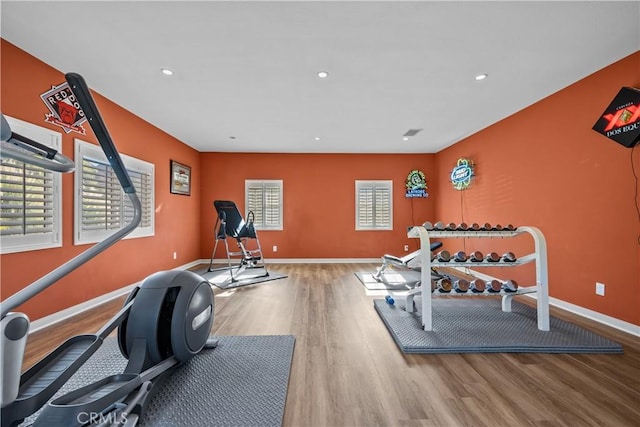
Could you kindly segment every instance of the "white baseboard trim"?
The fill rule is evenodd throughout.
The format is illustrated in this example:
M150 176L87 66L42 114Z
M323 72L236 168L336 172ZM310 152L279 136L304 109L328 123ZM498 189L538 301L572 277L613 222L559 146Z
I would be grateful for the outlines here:
M640 326L585 308L565 301L554 297L549 297L549 304L585 318L586 318L636 336L640 337ZM495 277L464 267L451 267L484 280L488 280L499 279ZM536 293L532 294L523 294L528 298L537 299Z
M127 294L140 282L135 283L108 293L68 308L36 320L31 322L29 332L30 334L49 327L82 313Z
M29 333L33 333L46 328L96 307L127 294L136 286L141 282L136 282L108 293L49 315L31 322L30 326ZM172 270L184 270L199 264L200 263L196 261L175 268Z
M319 258L315 259L307 258L269 258L265 259L266 265L273 264L307 264L352 263L358 264L361 263L377 263L381 262L381 257L379 258ZM227 264L227 259L214 259L214 264ZM210 262L210 259L200 259L201 264Z

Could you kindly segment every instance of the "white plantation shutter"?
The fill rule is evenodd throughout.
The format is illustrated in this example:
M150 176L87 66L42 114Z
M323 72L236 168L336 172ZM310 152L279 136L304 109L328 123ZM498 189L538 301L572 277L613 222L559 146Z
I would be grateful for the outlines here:
M254 215L255 227L262 227L264 214L263 213L263 187L261 183L260 184L256 183L252 184L245 183L246 189L246 204L245 204L247 212L253 211Z
M0 246L2 254L49 248L60 247L62 226L61 213L62 194L61 187L61 174L15 160L3 158L0 163ZM61 148L61 134L35 125L5 116L11 127L12 131L57 150Z
M151 228L154 215L153 190L153 174L132 170L128 170L130 178L135 188L142 205L142 214L139 228ZM127 223L131 222L133 215L133 206L131 201L128 196L124 196L124 222Z
M76 173L75 223L74 244L94 243L102 240L109 235L128 224L133 217L133 206L128 196L124 193L116 176L100 147L76 139L76 162L81 161L81 167ZM138 227L126 238L154 236L154 165L132 157L120 154L142 204L142 218Z
M122 204L121 190L117 179L111 168L106 164L82 157L82 168L81 172L82 178L82 186L80 195L81 205L81 231L85 232L97 230L115 230L122 228L120 208Z
M263 204L264 214L264 228L271 228L269 229L277 228L282 229L282 222L281 218L282 214L282 201L281 183L265 182L264 187L264 200Z
M374 215L373 211L374 201L374 192L372 186L370 185L361 184L357 191L356 198L357 196L357 222L356 229L372 229L374 226Z
M53 207L52 198L53 191L52 172L11 159L2 159L2 166L0 170L1 188L1 200L2 214L0 232L3 236L12 235L22 235L34 233L47 233L53 231Z
M283 203L282 180L245 180L245 204L247 213L252 210L254 214L254 224L257 230L262 230L268 229L275 230L283 230L283 225L282 210Z
M392 207L391 181L389 181L388 185L384 184L375 186L374 191L374 223L377 228L392 229L392 223L391 219L392 213Z
M356 230L393 230L392 203L392 181L374 181L356 180Z

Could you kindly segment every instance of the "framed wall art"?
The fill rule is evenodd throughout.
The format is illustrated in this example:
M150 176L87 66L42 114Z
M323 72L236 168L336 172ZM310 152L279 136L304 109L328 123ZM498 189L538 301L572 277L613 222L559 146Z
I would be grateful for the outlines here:
M191 167L185 165L171 159L170 164L170 192L174 194L185 195L190 196L191 184Z

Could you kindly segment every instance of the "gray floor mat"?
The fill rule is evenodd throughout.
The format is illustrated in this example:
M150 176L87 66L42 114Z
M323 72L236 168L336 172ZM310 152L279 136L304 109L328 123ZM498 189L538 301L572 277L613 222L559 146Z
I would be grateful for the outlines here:
M373 305L399 347L404 353L471 353L496 352L561 353L623 353L621 345L573 324L551 316L550 321L550 331L541 331L537 329L537 320L536 309L516 301L512 301L512 312L502 312L500 297L458 297L454 298L434 298L432 303L433 317L433 331L422 330L420 317L414 313L407 313L398 301L395 306L387 304L385 300L375 299ZM418 298L415 306L420 307Z
M220 336L218 348L203 351L175 371L160 388L149 404L139 426L281 426L283 418L295 338L289 335L276 336ZM118 351L116 338L108 338L100 349L76 372L56 395L57 396L112 374L121 373L127 362ZM35 415L25 420L22 426L32 425Z

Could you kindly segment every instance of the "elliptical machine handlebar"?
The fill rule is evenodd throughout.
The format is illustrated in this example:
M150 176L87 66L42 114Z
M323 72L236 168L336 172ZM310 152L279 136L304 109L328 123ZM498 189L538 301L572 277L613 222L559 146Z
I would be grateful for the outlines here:
M141 203L123 162L111 138L85 81L81 76L75 73L69 73L65 76L73 93L78 101L98 141L117 177L124 191L129 197L133 206L133 217L131 222L102 241L96 244L59 267L16 293L1 303L0 318L4 318L9 312L56 282L99 254L134 230L140 224L142 213ZM51 165L57 163L52 160L46 159L46 163L38 165L48 169L53 169ZM34 164L35 156L27 155L23 161ZM9 128L3 117L3 127ZM2 156L7 152L3 149ZM3 138L6 133L3 129Z
M90 93L87 85L83 77L76 73L67 73L65 77L84 112L86 117L121 185L125 193L135 193L135 188L125 168L122 160L101 117L96 105Z
M1 137L2 145L2 156L5 157L42 167L46 169L64 173L73 172L75 168L74 162L66 156L54 149L46 146L16 133L12 132L8 123L4 115L0 114L2 133Z

